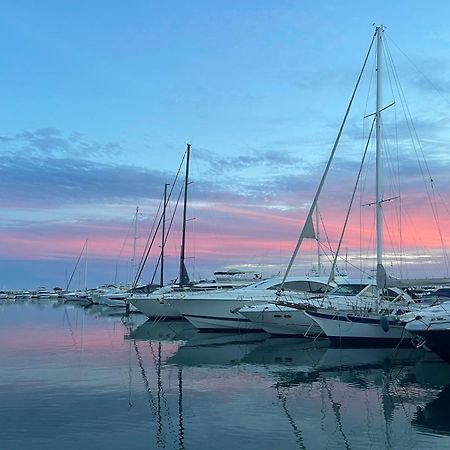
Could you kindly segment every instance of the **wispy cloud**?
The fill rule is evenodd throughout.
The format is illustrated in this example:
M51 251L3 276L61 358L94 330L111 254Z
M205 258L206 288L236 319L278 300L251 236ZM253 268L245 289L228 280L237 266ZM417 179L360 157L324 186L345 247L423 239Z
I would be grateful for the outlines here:
M18 206L38 207L43 205L56 207L68 203L84 203L121 201L132 198L143 198L153 196L159 197L163 185L167 180L169 174L155 170L150 170L129 166L118 166L81 159L67 158L53 158L41 155L9 155L3 156L0 168L2 173L0 180L0 203Z
M13 152L15 155L20 154L38 157L69 158L112 157L121 155L124 150L121 144L117 142L107 142L101 144L87 140L81 133L73 133L67 136L61 131L55 128L47 127L49 128L42 128L32 131L23 131L11 136L0 136L0 153L5 154Z

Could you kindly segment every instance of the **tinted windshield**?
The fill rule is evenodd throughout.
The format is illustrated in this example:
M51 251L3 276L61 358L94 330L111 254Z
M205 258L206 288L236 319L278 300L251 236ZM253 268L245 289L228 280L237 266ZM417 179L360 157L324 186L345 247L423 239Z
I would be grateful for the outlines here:
M345 284L339 286L332 291L333 296L334 295L354 295L358 294L361 290L367 286L368 285L350 284Z
M434 294L436 295L450 297L450 288L439 288Z
M313 281L304 280L304 281L297 280L295 281L289 281L285 282L283 288L287 291L309 292L314 293L325 293L327 286L326 284ZM281 283L273 286L268 289L277 290L281 287Z
M433 292L427 294L421 297L423 299L429 298L444 297L450 297L450 288L440 288Z

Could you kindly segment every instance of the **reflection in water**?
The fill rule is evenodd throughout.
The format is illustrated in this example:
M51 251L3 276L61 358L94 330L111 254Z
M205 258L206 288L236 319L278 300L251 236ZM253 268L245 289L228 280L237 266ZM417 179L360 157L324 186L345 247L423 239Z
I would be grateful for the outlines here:
M122 317L65 305L58 307L24 303L3 305L0 317L0 440L5 448L29 450L38 448L67 450L83 448L183 449L210 448L220 450L232 448L263 450L275 448L292 449L344 448L349 449L381 448L450 448L450 422L447 411L450 400L450 366L433 354L422 349L349 349L329 348L327 340L311 340L299 338L271 338L266 333L237 334L199 333L186 322L149 322L138 316Z
M153 417L156 421L157 426L156 433L156 443L158 448L166 448L168 442L166 434L170 434L174 435L174 426L168 400L163 386L162 375L162 343L150 341L148 343L153 357L153 361L156 372L156 380L157 384L156 401L152 392L142 357L136 341L134 339L133 344L145 388L148 398L148 402ZM182 407L182 368L178 369L178 430L176 439L179 449L184 449L184 431ZM164 426L163 407L167 414L167 420L169 433L165 433ZM157 347L157 352L155 355L155 344Z
M450 435L450 416L448 412L450 403L450 385L447 385L437 396L436 398L423 407L419 407L412 421L413 425L423 432L432 432L441 434Z
M245 333L241 334L219 333L196 333L181 346L176 353L167 360L167 363L185 366L204 366L215 365L219 366L224 365L236 365L241 363L247 354L260 344L268 335L265 333Z
M197 333L197 329L187 321L180 320L174 321L155 320L157 321L147 320L147 321L134 329L130 328L129 334L125 336L126 339L139 340L151 340L165 342L173 341L174 342L187 340Z

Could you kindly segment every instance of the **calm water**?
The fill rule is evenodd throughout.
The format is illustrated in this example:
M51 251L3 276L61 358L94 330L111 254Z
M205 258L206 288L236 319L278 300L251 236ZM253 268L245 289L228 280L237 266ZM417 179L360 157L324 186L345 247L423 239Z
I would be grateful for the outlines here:
M249 335L198 334L186 322L146 323L141 315L125 320L120 316L108 316L98 309L59 305L54 302L0 304L0 448L6 450L65 449L259 449L450 449L450 367L432 354L421 350L329 349L326 341L316 342L300 339L274 339L262 334Z

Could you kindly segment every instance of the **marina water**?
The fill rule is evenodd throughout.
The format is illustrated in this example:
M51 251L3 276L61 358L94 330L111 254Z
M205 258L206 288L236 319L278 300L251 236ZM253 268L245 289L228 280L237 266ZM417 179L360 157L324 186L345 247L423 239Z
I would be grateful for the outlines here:
M235 334L199 333L185 321L149 322L141 315L124 316L113 308L87 308L50 301L33 302L29 301L0 303L0 447L6 450L69 449L259 449L450 449L450 366L425 349L331 349L326 340L310 340L298 338L274 338L262 333Z

